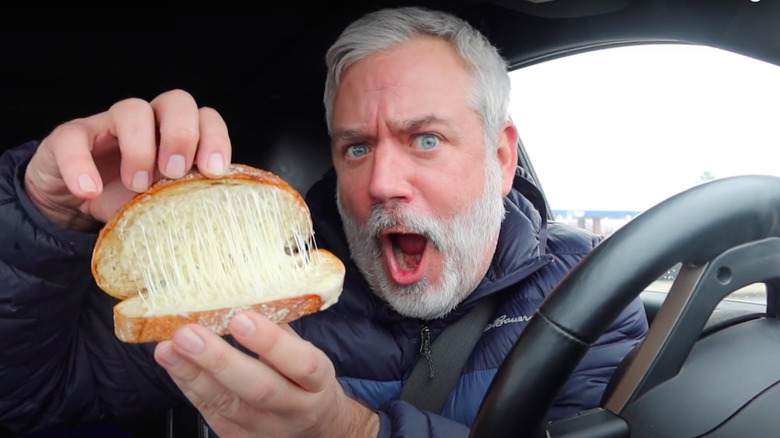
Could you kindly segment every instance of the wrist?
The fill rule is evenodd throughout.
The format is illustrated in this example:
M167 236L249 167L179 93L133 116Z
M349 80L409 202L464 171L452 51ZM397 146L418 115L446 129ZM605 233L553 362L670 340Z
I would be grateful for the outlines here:
M337 433L333 435L334 437L375 438L379 435L380 427L380 419L378 413L369 408L358 401L346 395L347 410L349 417L344 419L347 421L338 421L340 427L336 428Z
M352 435L346 435L349 436L371 438L375 438L379 435L380 425L379 415L375 412L353 400L353 403L360 405L359 413L356 417L351 428Z

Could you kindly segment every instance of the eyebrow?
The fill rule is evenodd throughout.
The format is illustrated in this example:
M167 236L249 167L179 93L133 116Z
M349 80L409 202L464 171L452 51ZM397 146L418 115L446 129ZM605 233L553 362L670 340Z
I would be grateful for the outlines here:
M390 122L390 126L393 131L404 132L412 132L421 130L432 125L439 124L449 128L453 126L445 120L431 114L422 116L417 118ZM372 136L363 131L358 129L342 129L334 131L333 136L333 140L352 141L362 140Z
M450 125L447 121L431 114L417 118L400 121L391 121L390 125L393 130L404 132L414 132L435 124L443 125L448 128Z
M368 137L364 132L358 129L340 129L334 131L332 135L332 141L339 140L350 141L354 141Z

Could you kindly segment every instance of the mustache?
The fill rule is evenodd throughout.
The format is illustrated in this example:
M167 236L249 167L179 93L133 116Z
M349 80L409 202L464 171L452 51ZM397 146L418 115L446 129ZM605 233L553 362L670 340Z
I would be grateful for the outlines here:
M368 218L365 225L365 229L368 235L379 244L379 240L383 231L390 229L401 229L407 232L422 235L437 248L441 248L441 244L443 231L440 223L427 215L417 212L412 209L396 204L388 207L383 205L377 204L372 207Z

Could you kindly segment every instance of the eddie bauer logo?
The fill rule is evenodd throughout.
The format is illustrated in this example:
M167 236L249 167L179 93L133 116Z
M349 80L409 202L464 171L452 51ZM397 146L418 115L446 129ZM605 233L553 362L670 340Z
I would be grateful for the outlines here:
M501 327L501 326L512 323L527 322L531 320L531 316L526 316L524 315L510 318L505 314L497 318L491 323L487 325L484 331L487 331L493 328Z

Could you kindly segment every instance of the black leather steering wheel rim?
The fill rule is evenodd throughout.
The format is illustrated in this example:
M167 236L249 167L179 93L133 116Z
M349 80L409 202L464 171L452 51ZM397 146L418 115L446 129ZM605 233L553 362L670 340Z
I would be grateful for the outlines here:
M696 264L706 263L725 251L741 244L780 235L780 178L766 175L751 175L726 178L702 184L672 197L644 212L606 239L559 284L537 311L501 366L483 401L471 431L471 437L519 436L524 437L544 436L546 416L557 394L590 346L641 291L677 262Z

